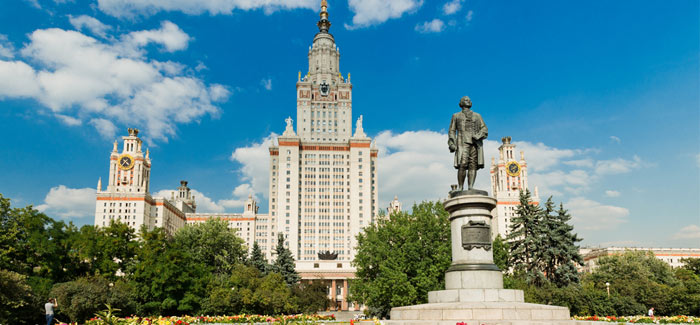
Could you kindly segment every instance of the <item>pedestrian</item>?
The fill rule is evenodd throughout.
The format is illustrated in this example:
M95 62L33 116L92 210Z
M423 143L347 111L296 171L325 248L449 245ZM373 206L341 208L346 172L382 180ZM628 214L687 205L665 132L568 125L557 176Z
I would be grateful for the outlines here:
M45 305L45 310L47 325L51 325L53 321L54 315L54 308L58 307L57 301L53 298L49 298L47 303Z
M648 311L648 316L652 318L654 318L654 307L651 307Z

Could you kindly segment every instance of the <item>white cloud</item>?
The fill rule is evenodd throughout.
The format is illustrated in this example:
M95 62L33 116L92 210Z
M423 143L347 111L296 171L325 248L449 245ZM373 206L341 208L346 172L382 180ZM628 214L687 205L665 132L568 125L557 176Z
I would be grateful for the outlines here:
M453 156L447 148L447 134L426 130L412 131L395 134L390 131L384 131L378 134L375 139L379 151L378 176L378 181L380 208L386 207L395 195L404 203L405 207L410 207L413 203L428 200L444 199L450 189L450 184L456 184L456 173L453 165ZM487 177L482 173L477 175L481 178Z
M348 0L349 9L355 14L352 20L352 25L345 24L346 29L352 29L366 27L383 23L389 19L400 18L404 13L413 12L419 9L423 5L423 0L393 0L389 1L381 0Z
M444 28L445 23L441 20L436 18L431 21L427 21L422 23L423 24L418 24L415 26L415 30L421 33L437 33L441 32Z
M67 125L70 126L77 126L82 125L82 121L79 119L73 117L60 114L56 114L55 116L62 122Z
M614 136L610 136L610 140L614 142L619 144L621 143L621 139L619 137L612 135Z
M473 10L469 10L467 13L466 18L467 22L471 22L473 18L473 14L474 14Z
M32 67L21 61L6 61L0 60L0 98L9 97L30 97L37 96L40 92L40 88L38 82L36 73Z
M62 218L81 218L94 216L96 205L96 189L92 188L73 189L62 185L50 189L44 200L44 204L37 206L37 210L41 211L50 216L56 215Z
M55 114L79 120L90 120L92 125L107 126L108 129L97 127L101 134L106 136L112 133L103 120L143 129L146 141L160 140L165 141L176 133L176 124L197 121L207 115L217 117L220 110L214 104L225 100L230 93L223 85L207 84L198 78L183 74L184 66L170 61L162 62L147 58L144 46L150 43L160 44L168 52L186 48L190 37L174 24L166 21L159 29L138 31L101 41L76 31L55 28L38 30L29 35L29 43L20 51L27 61L0 61L0 97L29 97L37 100Z
M262 79L260 83L265 89L269 91L272 90L272 80L269 78L264 78L266 79Z
M618 158L609 160L601 160L596 163L595 172L598 175L603 175L620 174L629 172L634 169L641 167L643 163L640 157L634 156L632 160L627 160L622 158Z
M249 193L254 193L261 194L263 198L268 196L269 186L269 154L269 147L272 142L278 136L273 133L258 143L254 143L250 146L235 149L230 158L231 160L240 164L241 166L238 171L241 175L241 179L245 182L234 190L234 196L238 190L239 197L242 192Z
M687 226L680 229L677 233L673 235L672 239L700 239L700 226L692 224Z
M612 190L606 190L605 193L606 196L611 197L618 197L622 194L618 191Z
M88 30L95 35L103 38L107 37L107 33L112 27L104 24L98 20L92 17L85 15L74 17L69 14L69 21L72 26L76 29L80 31L84 29Z
M449 2L448 2L443 5L443 13L446 15L451 15L461 10L463 0L453 0Z
M574 197L564 204L570 211L572 218L572 222L577 229L592 230L606 230L613 229L619 225L626 222L629 214L629 210L622 207L607 205L581 197Z
M195 1L189 0L98 0L98 6L100 10L110 15L118 17L149 16L161 11L177 11L192 15L196 15L207 13L211 15L224 14L231 14L233 10L250 10L263 9L267 15L279 10L289 10L303 8L317 10L321 7L318 0L199 0Z
M584 158L586 159L571 160L567 161L563 161L563 164L577 167L581 168L585 167L588 168L592 168L594 164L593 160L589 158Z
M106 119L100 118L95 118L90 120L90 124L94 126L98 133L106 139L114 139L116 134L117 130L116 126L110 121Z
M173 52L186 49L191 38L185 33L175 24L169 21L163 21L161 24L161 28L156 30L148 30L132 32L123 37L123 41L124 45L133 47L136 50L140 49L150 43L162 44L168 52Z
M14 57L14 46L8 40L7 36L3 34L0 34L0 58L6 58L10 59Z

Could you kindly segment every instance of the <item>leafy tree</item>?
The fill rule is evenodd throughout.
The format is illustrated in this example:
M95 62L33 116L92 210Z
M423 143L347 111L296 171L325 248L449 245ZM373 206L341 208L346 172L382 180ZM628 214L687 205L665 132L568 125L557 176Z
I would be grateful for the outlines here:
M300 308L299 312L306 313L314 313L325 310L330 306L331 302L327 295L327 287L322 282L316 281L309 283L300 283L296 286L292 288L292 292L297 299L299 308Z
M301 278L298 274L295 269L295 264L294 259L290 250L284 246L284 242L285 242L283 233L279 233L278 236L277 245L275 249L276 255L277 256L273 266L273 271L279 273L287 284L290 287L298 283Z
M36 302L31 288L28 284L25 276L15 272L0 269L0 324L34 324L31 314L35 310L32 305Z
M598 267L583 280L584 284L604 291L606 282L610 284L611 295L630 297L644 306L653 306L659 315L666 315L672 313L672 306L669 294L674 288L681 284L668 264L654 257L653 253L640 251L629 251L619 255L601 257L598 261Z
M700 258L682 258L680 261L684 263L683 268L688 270L699 276L700 276Z
M516 211L516 216L512 218L512 222L510 226L510 232L507 237L510 247L510 265L514 267L514 272L523 274L529 283L540 285L544 283L545 279L542 269L541 261L540 257L543 246L541 232L542 234L542 209L538 206L533 204L529 190L524 191L520 191L520 203Z
M236 263L240 263L244 261L247 253L243 240L237 234L235 230L228 227L228 223L224 220L211 219L204 223L188 225L177 231L174 237L174 243L179 249L187 252L196 260L201 262L210 267L216 273L225 273L231 270Z
M174 315L186 313L193 313L199 309L200 299L205 296L204 291L211 275L207 270L204 264L195 260L187 251L178 248L161 228L156 228L152 231L147 231L144 225L140 233L140 246L137 251L137 257L135 262L130 268L128 278L131 283L138 306L138 313L144 315Z
M426 302L428 291L444 289L444 274L451 263L451 240L448 214L440 202L424 202L414 206L411 214L404 212L392 214L391 218L379 219L377 223L364 228L364 232L357 236L358 243L356 256L353 265L357 268L356 275L357 279L350 284L351 299L368 306L371 314L382 317L386 317L392 307L416 304Z
M109 290L109 281L101 277L84 277L76 280L58 284L54 286L51 292L51 296L56 298L59 303L59 307L57 311L57 316L65 315L69 318L71 322L77 322L81 323L89 319L97 312L108 302Z
M250 258L248 260L249 264L257 269L262 274L267 274L268 270L270 270L271 266L268 262L261 250L257 242L254 242L253 247L250 254Z
M70 253L76 256L83 266L84 275L98 275L103 276L113 281L118 279L117 273L120 271L125 273L129 265L133 262L138 244L136 237L135 231L125 223L111 221L107 227L96 227L89 225L81 227L79 232L75 235L74 244L75 249Z
M504 272L508 272L509 268L509 246L508 242L504 241L500 235L497 235L492 244L494 264L495 264Z
M261 279L253 295L253 299L256 307L256 312L260 314L268 314L277 315L296 311L298 307L296 304L290 288L288 280L280 273L273 272L268 274Z

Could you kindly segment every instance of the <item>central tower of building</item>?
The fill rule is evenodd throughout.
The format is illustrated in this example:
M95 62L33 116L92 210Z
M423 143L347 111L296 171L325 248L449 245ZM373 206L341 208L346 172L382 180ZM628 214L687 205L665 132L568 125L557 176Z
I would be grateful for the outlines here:
M269 149L270 155L269 221L259 229L268 231L270 242L259 242L261 248L270 252L276 244L276 234L284 233L286 243L297 261L296 268L303 279L325 279L331 288L330 295L343 309L347 309L347 279L354 277L354 270L349 263L354 259L357 234L373 222L378 211L377 178L377 150L372 144L372 139L366 136L362 127L362 115L357 119L354 134L352 127L352 86L349 73L347 79L340 74L340 53L333 36L329 31L331 25L327 8L327 2L322 0L320 18L317 24L319 29L308 52L308 71L304 76L300 71L296 84L297 109L295 133L292 117L286 119L286 130Z

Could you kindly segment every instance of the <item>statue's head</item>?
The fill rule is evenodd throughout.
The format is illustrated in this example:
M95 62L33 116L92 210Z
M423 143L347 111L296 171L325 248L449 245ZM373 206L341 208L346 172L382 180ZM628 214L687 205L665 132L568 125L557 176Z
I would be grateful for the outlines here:
M469 97L467 96L465 96L461 98L459 106L462 108L470 108L472 107L472 103Z

